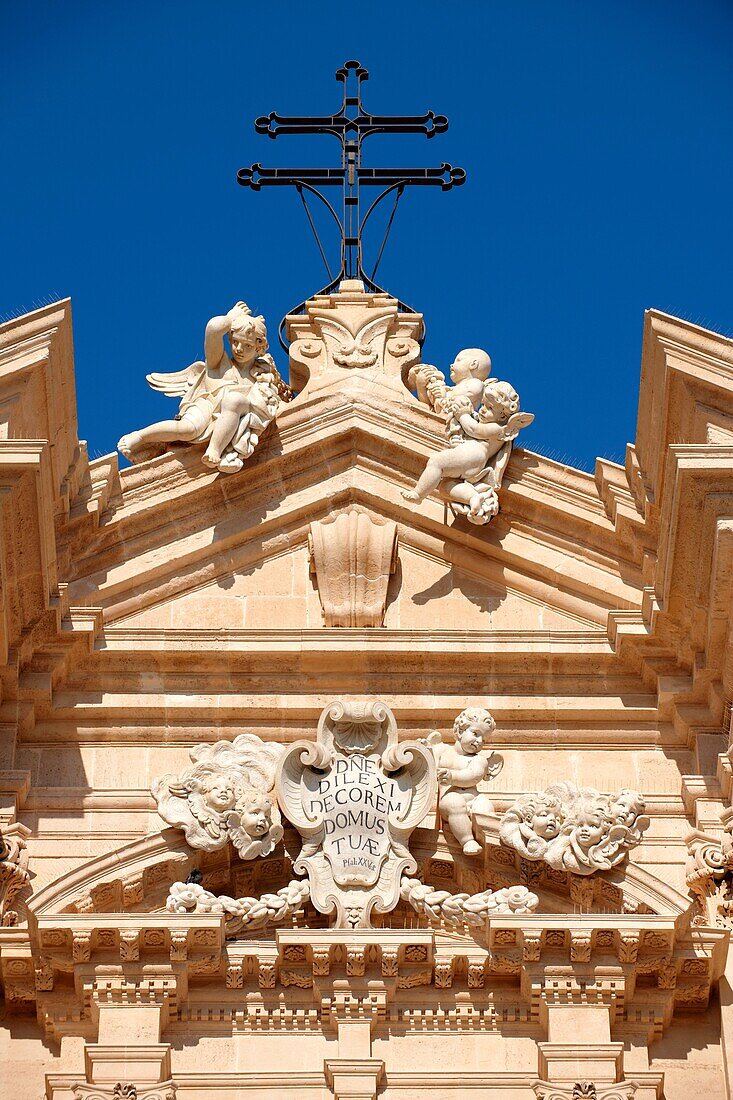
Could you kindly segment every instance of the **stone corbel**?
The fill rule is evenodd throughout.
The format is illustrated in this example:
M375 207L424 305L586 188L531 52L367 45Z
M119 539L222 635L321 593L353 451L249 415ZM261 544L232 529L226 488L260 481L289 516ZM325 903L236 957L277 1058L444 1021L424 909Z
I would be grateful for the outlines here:
M730 838L730 831L733 820L725 820L726 834L724 838L714 837L695 829L687 835L688 858L686 872L686 882L697 903L697 911L693 921L697 925L730 926L733 907L730 885L731 873L733 869L733 849Z
M378 1088L384 1079L384 1063L381 1059L371 1058L337 1058L324 1060L324 1072L328 1086L333 1092L335 1100L375 1100Z
M315 576L326 627L382 627L384 622L389 579L396 569L398 552L397 528L394 522L374 518L364 512L354 510L310 524L309 545L312 572Z

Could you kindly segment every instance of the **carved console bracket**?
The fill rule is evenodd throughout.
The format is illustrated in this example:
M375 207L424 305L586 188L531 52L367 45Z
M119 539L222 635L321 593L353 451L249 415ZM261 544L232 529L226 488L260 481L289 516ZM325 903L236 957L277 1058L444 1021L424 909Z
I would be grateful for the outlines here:
M21 824L15 823L0 829L0 923L4 928L18 924L18 913L10 908L11 902L30 879L28 869L28 854L26 846L26 839L30 834L30 830Z
M398 548L397 529L394 522L374 518L364 512L353 510L310 525L309 544L311 571L315 576L326 627L383 627L389 579L396 569Z

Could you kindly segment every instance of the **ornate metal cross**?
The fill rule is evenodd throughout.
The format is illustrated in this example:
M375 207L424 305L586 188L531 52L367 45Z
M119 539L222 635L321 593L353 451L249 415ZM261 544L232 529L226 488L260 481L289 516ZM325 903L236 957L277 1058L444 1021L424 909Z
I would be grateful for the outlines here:
M465 181L466 171L446 163L434 168L368 168L361 165L362 140L373 134L396 134L423 133L429 138L448 129L448 118L430 111L422 115L371 115L362 104L362 83L368 79L368 71L357 61L348 61L335 74L344 87L343 101L337 114L317 116L281 116L274 112L255 120L255 130L274 139L282 134L332 134L338 138L342 147L341 168L266 168L258 163L237 172L238 183L256 190L268 185L293 185L301 196L331 281L325 290L332 290L342 278L360 278L373 289L378 289L373 282L400 196L407 185L440 186L444 192ZM333 277L302 191L313 193L325 204L339 227L341 238L341 260L339 272ZM362 237L366 223L381 199L395 191L395 203L371 278L363 271ZM343 190L343 210L341 218L318 188L326 186L341 186ZM361 217L360 192L363 186L382 187L381 192Z

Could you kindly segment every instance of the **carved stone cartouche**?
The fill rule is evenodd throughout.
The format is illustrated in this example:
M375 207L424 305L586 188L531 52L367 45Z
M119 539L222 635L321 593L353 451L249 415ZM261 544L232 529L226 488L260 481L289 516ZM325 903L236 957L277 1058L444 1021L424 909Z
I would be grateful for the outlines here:
M320 913L336 912L336 927L368 927L371 910L388 911L398 904L402 874L415 872L417 866L407 847L410 834L428 811L435 797L435 767L432 753L416 742L397 743L396 721L390 709L382 702L349 700L330 703L320 715L316 744L301 741L286 750L278 766L277 793L284 813L300 833L304 843L293 870L309 875L312 903Z

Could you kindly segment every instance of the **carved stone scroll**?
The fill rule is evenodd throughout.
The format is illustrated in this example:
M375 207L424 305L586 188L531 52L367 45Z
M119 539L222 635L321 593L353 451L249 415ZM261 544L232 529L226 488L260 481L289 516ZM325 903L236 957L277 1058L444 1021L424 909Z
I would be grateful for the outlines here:
M570 782L552 786L544 792L521 796L503 816L500 827L500 837L503 843L519 852L527 860L544 862L554 869L563 869L578 875L589 875L599 870L608 870L624 861L630 849L638 845L650 819L644 815L645 801L638 792L624 788L614 797L602 794L593 788L578 788Z
M383 625L390 574L394 573L397 561L397 528L394 522L374 518L364 512L353 510L310 525L309 544L312 571L315 575L326 627L379 627Z
M101 1084L91 1084L81 1083L73 1085L71 1090L76 1100L176 1100L177 1088L171 1080L162 1083L137 1086L131 1083Z

